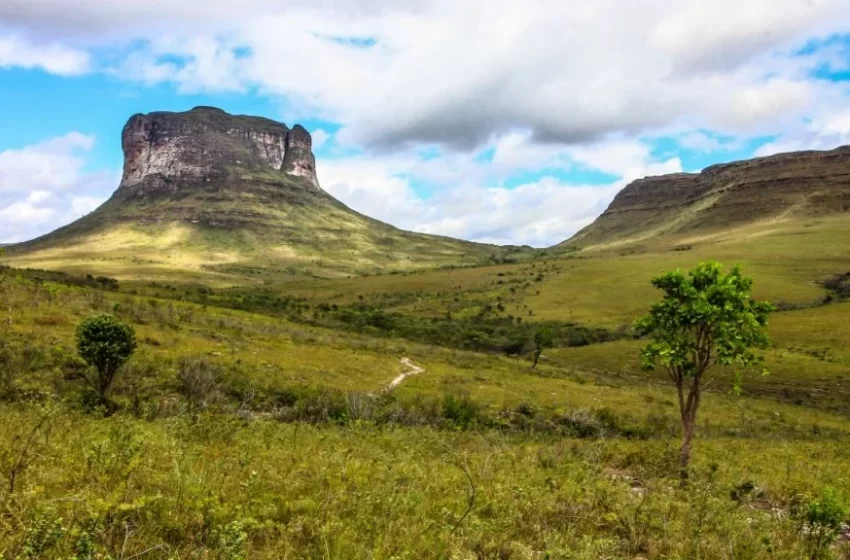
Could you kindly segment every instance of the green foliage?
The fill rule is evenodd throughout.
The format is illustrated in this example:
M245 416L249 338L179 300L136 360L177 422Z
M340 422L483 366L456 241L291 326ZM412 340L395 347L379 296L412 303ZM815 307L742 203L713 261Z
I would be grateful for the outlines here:
M106 403L107 394L118 370L132 355L136 347L135 333L133 328L111 315L105 314L90 316L79 324L76 331L76 341L79 354L89 365L96 370L97 378L83 377L97 393L102 403Z
M479 410L468 394L457 395L452 393L445 394L442 405L443 416L460 428L467 429L474 423L479 415Z
M751 297L752 280L744 276L738 266L727 274L723 273L721 265L715 262L701 263L687 274L679 270L654 278L651 284L663 292L662 301L653 305L648 316L636 321L636 331L653 339L642 351L642 362L645 369L652 370L659 364L664 367L677 389L683 432L683 441L680 462L683 477L687 476L691 442L704 386L704 374L714 365L724 365L742 368L762 363L762 358L754 349L764 348L770 343L765 330L768 316L773 309L771 303L754 301Z
M830 558L830 548L842 529L843 524L848 520L848 507L847 498L831 487L826 487L821 491L820 495L810 500L803 506L799 516L802 522L801 531L805 538L807 557L811 560L822 560Z
M551 347L554 343L554 336L551 327L544 327L536 332L534 336L534 340L537 350L543 350L544 348Z
M761 357L753 350L766 347L770 341L764 330L773 307L769 302L757 302L751 299L752 279L743 276L740 268L735 266L729 274L723 274L721 265L713 261L699 265L687 274L677 270L653 279L651 284L664 293L662 301L653 305L649 314L635 323L638 332L651 338L653 342L646 347L642 355L644 368L651 369L660 364L670 371L680 372L687 379L703 374L713 364L747 367L761 363Z
M517 323L513 318L480 316L468 318L440 317L420 317L399 313L383 311L375 308L353 306L329 311L327 320L317 319L318 323L377 335L402 337L411 340L445 347L479 351L497 352L512 355L523 353L529 345L536 347L538 339L548 346L570 347L614 340L626 337L628 333L599 328L586 327L565 322L553 321L544 323L542 327L534 323Z
M34 519L25 529L25 536L19 554L14 558L24 560L45 558L47 554L64 536L66 532L61 519L55 519L45 514L41 514Z

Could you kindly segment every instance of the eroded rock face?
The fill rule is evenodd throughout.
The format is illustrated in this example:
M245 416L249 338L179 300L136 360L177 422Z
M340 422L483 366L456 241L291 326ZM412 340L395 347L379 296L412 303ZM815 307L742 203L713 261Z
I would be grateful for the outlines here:
M698 173L681 173L646 178L630 183L615 198L603 214L592 224L569 241L588 245L624 239L639 239L646 236L716 230L762 220L788 216L815 216L850 213L850 145L833 150L794 152L711 166Z
M295 125L293 129L287 134L286 139L282 169L285 173L296 176L305 177L318 186L316 178L315 163L315 159L312 152L312 139L309 133L300 125Z
M298 124L291 130L284 124L264 118L231 115L219 109L210 107L197 107L184 113L160 112L133 115L125 125L122 136L122 145L124 153L124 170L119 192L125 196L144 197L176 193L194 186L216 184L226 180L230 174L242 172L281 172L304 179L318 190L311 136Z

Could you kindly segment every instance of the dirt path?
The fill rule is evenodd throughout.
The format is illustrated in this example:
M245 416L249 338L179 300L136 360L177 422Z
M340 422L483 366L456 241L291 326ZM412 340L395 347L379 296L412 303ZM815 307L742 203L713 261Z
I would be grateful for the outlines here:
M425 372L425 369L412 363L409 358L401 358L401 362L407 369L395 378L385 387L385 391L391 391L403 382L407 377Z

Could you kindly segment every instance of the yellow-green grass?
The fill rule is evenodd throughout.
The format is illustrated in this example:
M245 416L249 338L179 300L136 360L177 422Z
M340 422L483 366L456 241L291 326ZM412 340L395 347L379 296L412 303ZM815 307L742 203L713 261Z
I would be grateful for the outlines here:
M330 429L219 417L144 421L121 416L104 419L58 411L46 425L52 435L37 438L32 458L16 482L14 493L3 492L0 548L9 553L46 542L38 536L51 530L55 539L40 557L71 558L84 541L100 556L170 559L389 558L567 558L581 560L651 558L705 558L798 559L805 553L800 523L787 514L797 495L816 495L827 484L847 493L850 473L843 441L814 436L810 441L778 441L756 437L705 437L700 443L693 482L687 490L679 489L677 479L665 475L675 441L664 438L647 442L525 439L490 433L455 433L425 429L379 429L366 425ZM3 405L0 441L3 448L36 425L37 410ZM763 497L743 496L742 504L729 498L733 489L749 481L758 487Z
M700 412L691 486L683 491L676 477L677 411L673 389L661 378L636 371L640 340L552 350L534 373L526 360L432 347L408 341L324 329L250 313L155 298L15 281L9 285L13 312L11 336L47 353L73 346L74 326L89 313L109 311L134 324L141 348L130 364L154 364L163 404L181 398L173 393L178 358L200 354L240 375L247 384L270 391L307 386L377 394L404 368L399 360L406 356L426 371L407 378L394 392L401 401L466 393L492 416L521 405L569 415L605 411L620 421L653 428L647 441L621 438L565 439L533 433L505 435L488 429L465 432L353 422L343 427L277 423L248 409L195 416L174 410L140 421L126 409L110 417L81 413L60 371L36 368L17 380L28 395L59 395L64 398L40 435L11 494L0 472L0 550L12 554L45 527L54 529L58 542L42 558L71 558L82 539L114 557L171 559L384 558L569 558L573 559L702 558L798 559L804 556L804 538L791 507L830 486L850 496L850 468L846 459L850 425L846 415L821 409L829 394L802 405L783 403L745 381L745 396L733 396L724 390L708 393ZM840 346L848 303L778 314L770 330L782 347L767 354L774 375L758 382L820 383L818 364L840 367L789 347L815 345L817 334L800 334L801 325L825 317L834 330L826 344ZM39 406L33 403L0 405L0 452L6 465L39 420ZM445 278L478 273L476 288L489 292L497 270L441 271ZM761 490L739 501L729 498L735 489L751 483ZM425 275L380 277L390 291L400 288L388 283ZM120 373L115 398L124 399L124 386Z
M728 266L739 264L755 281L754 296L776 302L809 303L821 299L825 292L817 283L833 274L850 271L850 249L845 241L850 235L850 221L845 218L822 219L809 221L799 220L749 226L708 239L679 239L674 242L664 240L641 252L620 254L613 252L588 253L587 258L572 260L567 270L542 282L539 288L540 295L530 294L524 301L539 319L570 319L581 323L614 325L632 321L644 312L657 293L648 283L651 277L676 268L688 269L704 260L716 260ZM691 246L689 250L676 251L671 249L678 246Z
M832 275L850 270L850 249L845 241L850 235L850 221L845 218L822 218L815 220L791 220L751 226L717 234L711 238L657 239L653 245L624 251L593 251L558 257L553 253L540 255L531 263L430 271L330 280L314 279L293 282L280 289L287 294L306 298L316 302L352 303L363 297L366 302L384 307L389 306L408 312L430 314L442 312L469 298L482 298L504 302L507 314L533 321L546 320L571 321L586 325L613 327L630 323L646 311L658 294L649 282L652 277L676 268L689 269L701 261L716 260L727 266L740 265L755 281L754 297L779 303L810 304L823 300L826 292L818 283ZM686 250L673 250L677 247L690 247Z
M313 192L306 194L293 187L285 177L254 177L258 184L250 183L250 177L231 178L237 184L248 180L252 188L194 193L179 199L111 200L92 214L45 237L11 248L6 262L17 266L107 275L123 280L168 281L174 283L202 281L213 286L254 284L263 281L283 282L294 278L315 276L333 278L368 272L430 268L442 266L479 264L510 250L494 246L403 231L354 212L326 195ZM517 248L509 252L526 254L531 251Z
M547 350L543 364L533 373L527 360L439 348L408 341L331 330L283 321L262 315L179 302L65 287L51 293L27 283L18 283L11 302L14 310L12 332L46 346L63 345L72 352L75 325L84 317L95 312L109 311L134 324L140 345L137 361L157 363L165 380L174 378L179 357L202 354L238 373L246 383L268 390L307 386L371 393L378 393L405 368L400 359L406 357L425 369L425 373L407 378L395 392L405 397L468 393L476 401L495 411L525 403L561 410L607 408L642 421L661 412L669 419L676 419L670 389L662 375L649 375L638 372L639 341L626 341L576 348ZM775 397L785 386L796 390L789 400L802 390L815 394L805 403L835 409L835 400L847 397L848 367L784 349L766 354L773 376L748 380L744 387L747 395ZM728 428L736 422L742 405L767 419L778 409L798 423L794 431L818 418L833 418L821 411L776 403L774 399L725 397L730 377L727 372L716 396L710 396L706 406L721 411L719 425ZM38 382L50 384L49 374ZM843 422L836 416L832 424Z

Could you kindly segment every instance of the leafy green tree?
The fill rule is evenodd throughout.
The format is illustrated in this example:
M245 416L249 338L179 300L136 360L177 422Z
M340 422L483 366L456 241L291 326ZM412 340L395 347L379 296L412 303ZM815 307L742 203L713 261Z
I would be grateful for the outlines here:
M534 340L535 347L532 368L533 371L538 363L544 349L553 345L553 336L552 332L549 328L545 327L535 333Z
M97 392L101 404L107 404L107 394L118 370L132 355L136 347L135 334L133 328L111 315L101 314L88 317L79 324L76 331L76 339L78 352L85 362L95 370L96 377L86 373L81 375L89 386Z
M697 414L706 382L706 374L713 365L735 366L738 371L761 364L764 359L754 350L765 347L770 343L765 331L769 313L774 309L771 303L754 301L750 296L753 280L744 276L738 266L727 274L723 273L721 265L715 262L702 263L686 274L679 270L652 279L652 285L663 292L663 299L652 306L649 314L635 323L638 332L653 340L642 351L642 366L648 370L663 367L676 387L683 431L683 439L679 464L683 478L687 478ZM740 386L737 377L735 387Z

